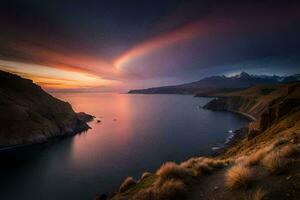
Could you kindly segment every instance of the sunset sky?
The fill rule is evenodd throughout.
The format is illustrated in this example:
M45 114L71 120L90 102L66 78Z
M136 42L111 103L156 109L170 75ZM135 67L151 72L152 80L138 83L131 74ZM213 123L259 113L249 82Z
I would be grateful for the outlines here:
M66 0L3 0L0 7L0 69L18 74L24 77L29 78L46 89L51 90L68 91L72 90L77 91L124 92L130 89L182 83L197 80L205 76L220 74L230 75L244 71L257 74L271 74L286 75L300 72L300 4L295 1L256 1L226 1L174 0L140 0L136 1Z

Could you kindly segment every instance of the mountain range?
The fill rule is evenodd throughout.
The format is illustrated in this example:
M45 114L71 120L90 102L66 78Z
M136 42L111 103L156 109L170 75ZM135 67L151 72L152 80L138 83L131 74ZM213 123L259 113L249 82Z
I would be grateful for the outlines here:
M241 72L240 74L233 76L228 77L223 75L219 76L213 76L204 78L198 81L177 85L158 87L149 88L145 89L131 90L127 93L134 94L196 94L200 96L210 95L209 94L221 92L232 91L240 89L247 88L260 84L274 83L278 83L282 82L283 83L296 81L300 81L300 74L296 74L288 76L279 76L275 75L271 76L267 75L251 75L245 72Z

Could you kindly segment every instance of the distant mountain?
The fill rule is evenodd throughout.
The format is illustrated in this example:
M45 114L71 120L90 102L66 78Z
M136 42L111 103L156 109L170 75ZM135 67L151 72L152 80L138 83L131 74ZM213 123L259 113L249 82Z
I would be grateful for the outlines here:
M300 81L300 75L296 74L291 76L284 77L273 75L274 76L262 75L251 75L245 72L241 72L240 74L233 76L229 77L223 76L225 75L219 76L213 76L204 78L198 81L179 85L158 87L136 90L131 90L127 93L136 94L194 94L207 95L211 93L230 91L239 90L237 89L248 88L259 84L274 83L285 82Z

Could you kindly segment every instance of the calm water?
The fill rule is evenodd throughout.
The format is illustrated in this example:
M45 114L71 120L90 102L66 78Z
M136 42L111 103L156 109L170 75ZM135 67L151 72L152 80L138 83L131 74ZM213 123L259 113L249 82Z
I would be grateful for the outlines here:
M211 153L211 147L224 141L229 135L228 130L239 128L247 123L246 119L231 113L223 112L214 112L201 109L198 105L204 105L210 99L202 98L195 98L191 96L175 95L138 95L85 93L86 94L53 94L57 97L71 103L76 111L84 111L93 115L100 119L102 123L90 122L92 130L75 136L41 145L37 145L8 152L1 152L0 193L0 199L30 199L63 200L67 199L78 200L91 199L95 194L113 192L125 177L130 175L138 178L145 170L154 171L165 161L170 160L179 162L193 156Z

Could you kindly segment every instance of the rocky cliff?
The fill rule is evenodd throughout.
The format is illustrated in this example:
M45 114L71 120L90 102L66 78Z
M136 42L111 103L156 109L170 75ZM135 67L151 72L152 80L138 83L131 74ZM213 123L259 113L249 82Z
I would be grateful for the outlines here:
M238 112L242 114L250 116L256 120L249 124L249 132L260 132L265 130L273 124L277 120L281 118L290 112L299 109L300 105L300 82L295 82L293 83L280 84L266 85L261 85L241 91L237 92L221 94L216 98L203 107L212 110L224 110L229 111Z
M93 118L91 116L83 113L77 114L74 112L70 104L55 98L46 92L39 86L35 84L30 80L21 78L21 77L6 72L0 71L0 147L23 144L27 144L44 142L53 137L70 135L87 130L90 127L85 123Z

